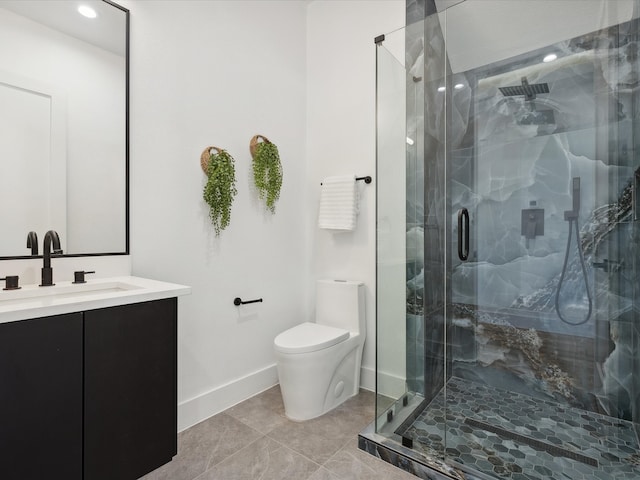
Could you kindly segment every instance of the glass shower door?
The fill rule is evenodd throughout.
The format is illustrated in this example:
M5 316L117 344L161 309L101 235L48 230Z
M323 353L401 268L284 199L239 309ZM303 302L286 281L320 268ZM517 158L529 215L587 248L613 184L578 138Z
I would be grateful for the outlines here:
M406 73L403 60L404 48L404 30L386 35L385 41L376 47L377 59L377 100L376 104L378 124L377 151L378 160L376 176L377 198L377 327L376 410L377 426L382 429L386 420L386 412L407 393L406 359L407 347L406 326L403 320L405 312L405 276L404 272L406 260L404 215L405 209L404 195L397 193L405 191L406 168L405 163L407 130L405 98L406 94Z
M498 478L559 479L640 478L637 427L640 417L640 334L637 295L638 234L636 189L640 167L636 134L640 75L637 1L573 0L539 1L466 0L436 14L446 45L447 75L436 89L444 98L446 117L446 206L442 207L447 219L446 277L444 385L407 431L424 454L441 442L447 462L466 471ZM435 443L426 426L439 424L445 418L446 430L443 440Z
M417 471L431 468L460 479L567 480L640 479L640 351L638 189L640 178L638 119L640 112L640 0L438 0L428 3L426 19L387 36L377 47L377 295L376 438L389 450L413 461Z

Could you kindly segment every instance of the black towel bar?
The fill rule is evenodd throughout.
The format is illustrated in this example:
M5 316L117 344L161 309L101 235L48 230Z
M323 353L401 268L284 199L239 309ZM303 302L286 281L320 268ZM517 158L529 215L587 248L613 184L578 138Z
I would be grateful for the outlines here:
M358 181L363 181L367 184L370 184L372 181L372 177L370 176L365 176L361 177L356 177L355 180ZM321 185L323 184L321 181Z

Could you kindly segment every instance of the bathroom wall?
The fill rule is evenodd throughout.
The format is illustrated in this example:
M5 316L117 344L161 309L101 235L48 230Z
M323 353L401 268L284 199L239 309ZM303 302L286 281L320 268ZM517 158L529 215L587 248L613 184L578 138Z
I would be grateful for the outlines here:
M319 185L324 176L343 173L374 174L375 36L404 24L402 0L361 2L244 1L188 2L126 1L132 15L132 253L134 274L192 285L193 294L179 301L179 423L181 429L277 382L272 343L278 333L312 316L316 277L357 278L367 283L367 305L371 339L374 334L375 239L374 232L374 184L363 190L358 230L338 240L316 228ZM225 148L235 157L238 191L229 228L216 239L201 197L205 178L199 166L199 154L208 144ZM278 144L284 169L283 190L274 216L265 212L250 189L249 138L259 132ZM264 303L238 308L231 304L234 297L263 298ZM375 353L370 341L364 360L373 370Z
M306 151L308 166L306 181L305 225L310 234L310 257L312 261L307 283L309 312L313 309L315 278L344 278L360 280L366 284L367 338L364 352L361 385L373 391L375 384L375 284L376 280L375 207L375 55L374 37L404 26L405 5L403 0L380 1L314 1L309 4L307 22L307 140ZM360 199L360 210L356 231L346 233L332 233L317 228L317 214L320 183L324 177L352 173L359 176L373 175L373 184L359 183Z
M134 274L193 286L191 295L179 300L179 428L184 428L278 382L272 345L275 335L306 318L308 254L304 204L305 174L306 53L305 46L306 3L281 1L183 1L179 2L131 1L126 4L131 10L131 102L132 253ZM237 193L229 227L216 239L202 196L205 176L200 166L200 153L210 144L227 150L236 160ZM249 142L253 134L265 135L278 145L284 172L283 185L275 216L265 211L251 188ZM232 302L237 295L245 300L263 298L265 302L237 308Z

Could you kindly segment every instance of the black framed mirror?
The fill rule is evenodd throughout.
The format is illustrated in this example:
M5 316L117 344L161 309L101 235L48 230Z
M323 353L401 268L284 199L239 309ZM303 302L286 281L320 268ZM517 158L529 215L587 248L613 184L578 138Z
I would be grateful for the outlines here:
M46 230L55 230L59 234L64 256L126 255L129 251L129 10L107 0L85 0L78 2L51 0L0 0L0 142L0 259L33 258L43 249L26 248L29 232L35 232L41 245Z

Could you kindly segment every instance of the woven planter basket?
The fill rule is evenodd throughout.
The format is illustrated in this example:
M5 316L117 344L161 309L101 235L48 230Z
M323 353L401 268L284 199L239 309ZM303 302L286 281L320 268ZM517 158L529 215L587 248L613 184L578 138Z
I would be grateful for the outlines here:
M270 143L271 143L267 137L260 135L256 135L254 136L253 136L250 142L250 148L251 158L255 157L255 150L258 144L263 142ZM262 139L262 142L259 142L260 139Z
M208 167L210 159L211 154L211 150L215 150L215 153L220 153L224 150L214 146L207 146L203 151L201 155L200 160L201 167L205 174L208 174Z

